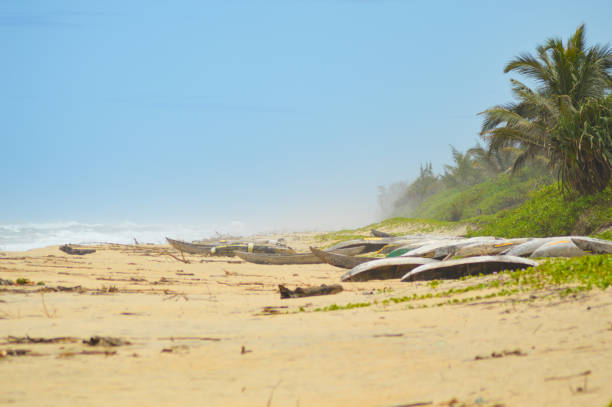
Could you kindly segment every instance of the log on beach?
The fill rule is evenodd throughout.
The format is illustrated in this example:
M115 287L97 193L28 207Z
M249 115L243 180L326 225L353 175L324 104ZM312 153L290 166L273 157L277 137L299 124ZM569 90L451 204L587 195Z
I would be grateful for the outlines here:
M298 287L294 290L290 290L283 285L278 285L279 288L281 299L294 298L335 294L343 291L343 287L339 284L329 285L322 284L321 286L317 287Z
M96 250L94 249L80 249L72 248L71 246L67 245L63 245L59 247L59 250L71 255L83 255L90 254L96 252Z

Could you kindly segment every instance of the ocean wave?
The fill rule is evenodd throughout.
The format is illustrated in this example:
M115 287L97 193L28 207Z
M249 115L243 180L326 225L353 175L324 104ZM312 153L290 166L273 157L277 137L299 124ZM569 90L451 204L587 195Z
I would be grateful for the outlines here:
M82 244L109 243L130 244L136 241L140 243L164 243L166 236L188 241L207 238L219 233L238 235L245 235L249 233L247 226L243 222L235 221L220 226L188 225L140 224L129 222L102 224L98 223L85 223L69 221L67 222L27 223L17 224L0 224L0 250L11 251L20 251L61 244Z

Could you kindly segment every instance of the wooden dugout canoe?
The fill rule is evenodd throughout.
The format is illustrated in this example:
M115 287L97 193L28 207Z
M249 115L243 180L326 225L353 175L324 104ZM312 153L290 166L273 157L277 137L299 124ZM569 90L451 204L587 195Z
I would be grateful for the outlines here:
M291 264L317 264L322 263L321 259L311 253L280 254L258 253L252 253L241 251L234 251L235 255L241 259L248 262L258 264L288 265Z
M318 257L321 261L340 268L351 269L356 266L363 263L374 260L379 259L374 257L360 257L353 254L349 254L338 251L332 252L323 250L316 248L310 247L310 249L314 255Z
M263 253L252 253L241 251L235 251L236 256L245 261L258 264L290 265L293 264L320 264L324 262L321 258L312 253L277 254ZM362 251L362 247L358 246L338 250L339 253L356 254Z
M612 254L612 241L601 239L593 238L582 236L570 236L572 242L582 250L586 252L597 254Z
M491 255L497 255L523 243L527 242L528 238L521 238L517 239L503 239L492 241L479 242L458 248L453 254L453 256L463 257L467 257Z
M427 258L442 259L457 252L460 248L477 243L482 243L495 242L495 237L484 236L486 237L477 237L465 239L447 239L434 241L423 245L415 249L409 251L401 255L401 257L422 257Z
M489 274L500 271L522 269L530 267L534 267L538 264L531 260L514 256L478 256L455 260L443 261L431 264L425 264L416 268L404 275L401 279L402 282L411 281L419 281L441 279L458 279L465 276L470 276L482 274Z
M199 254L219 256L226 256L230 257L234 256L236 251L240 251L256 253L285 254L295 254L294 250L286 246L270 245L263 245L244 242L237 243L237 242L228 243L206 244L189 243L168 238L165 238L171 246L180 251L191 254Z
M365 253L377 251L381 249L388 244L396 242L399 238L381 238L373 237L371 238L355 239L341 242L336 244L326 250L331 251L336 251L340 249L345 249L345 248L361 246L364 250L360 253Z
M341 281L366 281L373 280L398 279L414 268L431 263L439 263L439 261L428 258L406 257L393 257L373 260L356 266L341 277Z
M588 253L579 248L569 237L556 240L545 243L536 249L530 256L531 258L546 257L579 257L588 255Z
M230 257L235 256L235 253L239 251L244 252L267 254L295 254L294 250L288 247L284 246L261 245L250 243L242 243L238 244L234 243L235 244L230 244L218 245L212 248L209 255L220 256L226 256Z
M170 245L172 247L182 252L192 254L210 254L210 250L216 245L212 244L190 243L182 241L176 240L166 237L166 239Z

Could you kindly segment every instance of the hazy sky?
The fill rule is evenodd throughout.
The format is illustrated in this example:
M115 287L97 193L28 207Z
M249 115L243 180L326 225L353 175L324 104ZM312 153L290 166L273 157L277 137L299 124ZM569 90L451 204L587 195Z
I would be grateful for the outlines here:
M612 42L612 1L445 1L374 0L64 1L1 0L0 11L1 82L0 223L78 220L84 222L222 223L238 220L257 227L338 227L364 225L377 218L377 186L414 178L421 163L432 162L436 173L451 160L449 143L463 151L475 144L480 123L477 113L493 105L509 101L509 76L502 73L504 63L520 52L531 52L549 36L567 37L584 21L588 44Z

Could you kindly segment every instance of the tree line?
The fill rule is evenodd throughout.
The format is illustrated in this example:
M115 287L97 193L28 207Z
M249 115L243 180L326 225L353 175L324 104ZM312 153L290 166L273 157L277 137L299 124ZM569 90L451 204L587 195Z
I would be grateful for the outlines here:
M421 165L419 176L411 183L395 183L388 187L379 187L379 202L384 213L391 214L394 207L418 206L429 196L443 189L469 187L501 173L514 173L526 166L539 173L544 170L557 179L563 190L569 195L589 195L602 191L609 185L612 174L612 47L599 45L587 47L585 39L585 27L581 24L565 44L560 38L551 38L536 47L536 55L525 53L514 58L504 66L504 73L517 73L536 84L534 89L511 77L510 84L514 100L485 110L479 114L483 117L480 136L485 146L479 144L463 153L451 146L453 164L444 166L444 174L434 175L430 164Z

